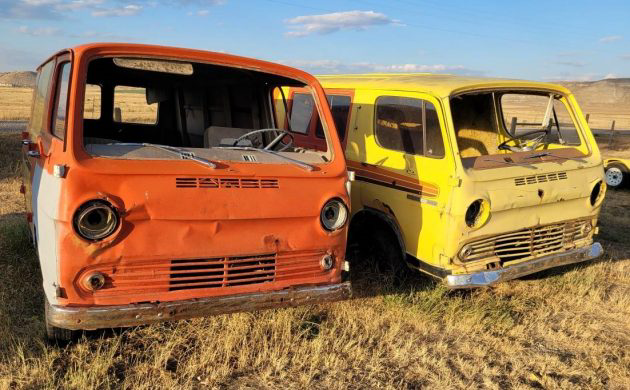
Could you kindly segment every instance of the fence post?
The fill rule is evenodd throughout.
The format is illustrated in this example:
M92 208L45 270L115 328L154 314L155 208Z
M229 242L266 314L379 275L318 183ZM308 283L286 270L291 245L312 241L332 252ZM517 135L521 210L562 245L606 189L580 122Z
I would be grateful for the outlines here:
M587 113L586 115L586 119L585 117L587 123L589 123L590 115L590 113Z
M612 148L612 144L614 135L615 125L615 120L613 120L611 126L610 133L609 144L609 148Z
M510 131L513 136L515 133L517 122L517 117L512 117L510 128Z

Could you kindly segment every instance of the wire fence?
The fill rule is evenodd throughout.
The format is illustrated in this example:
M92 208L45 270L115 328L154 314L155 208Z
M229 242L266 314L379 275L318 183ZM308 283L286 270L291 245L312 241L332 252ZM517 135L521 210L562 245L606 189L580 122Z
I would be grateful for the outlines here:
M0 121L0 132L18 132L25 131L27 127L28 123L28 121Z

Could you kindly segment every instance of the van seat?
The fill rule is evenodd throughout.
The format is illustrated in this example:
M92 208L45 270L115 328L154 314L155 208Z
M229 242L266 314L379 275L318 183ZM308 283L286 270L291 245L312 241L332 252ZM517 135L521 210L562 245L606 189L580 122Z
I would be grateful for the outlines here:
M236 139L253 130L254 129L249 129L215 126L209 126L204 132L204 147L207 148L215 146L232 146L232 144ZM260 133L247 138L252 143L247 142L247 146L262 147L263 143L262 136Z

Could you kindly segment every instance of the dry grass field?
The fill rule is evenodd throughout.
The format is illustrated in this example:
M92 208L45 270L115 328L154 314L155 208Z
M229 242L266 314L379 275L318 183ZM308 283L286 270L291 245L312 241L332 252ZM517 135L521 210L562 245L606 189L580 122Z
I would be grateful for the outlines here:
M30 117L31 105L31 101L33 93L33 89L29 88L0 87L0 121L15 120L26 120Z
M144 90L134 88L124 87L122 88L117 88L115 93L115 107L121 108L121 119L126 122L143 123L155 123L157 116L157 104L147 105ZM30 107L33 91L29 88L0 87L0 121L23 120L28 120L31 114ZM95 119L100 116L100 90L98 86L88 86L85 101L85 117Z
M75 389L106 388L374 388L432 388L551 389L555 388L630 389L630 243L626 237L630 228L630 191L609 191L603 209L598 240L604 245L605 255L597 261L548 271L500 285L495 288L451 293L427 277L414 274L396 284L391 275L375 273L372 259L363 259L352 267L353 300L326 305L228 315L105 332L88 332L81 340L66 346L49 345L44 341L41 281L36 256L29 242L18 178L19 133L0 131L0 323L0 388L68 388Z

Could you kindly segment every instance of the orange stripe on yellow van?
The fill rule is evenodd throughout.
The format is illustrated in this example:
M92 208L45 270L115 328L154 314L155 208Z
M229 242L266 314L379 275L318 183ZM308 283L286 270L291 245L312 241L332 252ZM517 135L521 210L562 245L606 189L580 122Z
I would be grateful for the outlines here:
M423 196L430 197L436 197L439 193L439 188L435 185L410 178L410 177L394 173L386 169L367 164L348 160L347 163L348 168L356 172L358 178L364 177L373 181L382 182L390 186L400 187L404 189L409 189Z

